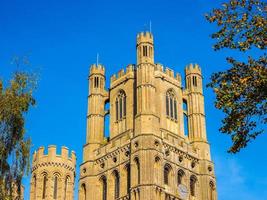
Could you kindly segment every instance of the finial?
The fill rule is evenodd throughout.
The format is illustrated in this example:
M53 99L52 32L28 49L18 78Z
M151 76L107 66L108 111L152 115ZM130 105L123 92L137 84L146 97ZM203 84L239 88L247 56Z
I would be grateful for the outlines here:
M96 59L96 66L98 66L99 58L99 54L97 52Z
M152 23L150 19L150 22L149 27L150 33L152 33Z

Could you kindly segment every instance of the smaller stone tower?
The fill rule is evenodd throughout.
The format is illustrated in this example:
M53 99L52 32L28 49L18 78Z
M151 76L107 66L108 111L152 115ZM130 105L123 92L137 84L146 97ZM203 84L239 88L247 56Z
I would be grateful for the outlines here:
M56 146L49 146L47 155L43 152L45 151L44 147L40 147L33 155L33 160L31 172L31 181L30 196L30 200L74 200L74 187L75 178L76 158L76 154L72 151L70 157L69 154L68 148L64 147L61 148L61 154L57 154Z
M206 135L205 116L204 109L204 101L202 83L202 78L201 69L197 64L195 65L191 64L185 68L186 80L186 91L188 95L188 106L190 109L188 110L189 126L188 125L189 131L189 136L192 141L205 141L207 140Z
M141 33L137 35L137 43L136 47L137 51L137 65L143 63L154 63L154 46L153 37L152 33L148 32L141 32Z
M96 65L94 64L90 66L90 71L88 79L89 81L89 91L88 100L87 123L87 132L86 143L84 147L84 153L83 155L84 159L90 159L89 155L90 156L94 150L104 143L104 119L106 114L105 109L105 103L108 99L108 93L105 89L105 67L100 64Z

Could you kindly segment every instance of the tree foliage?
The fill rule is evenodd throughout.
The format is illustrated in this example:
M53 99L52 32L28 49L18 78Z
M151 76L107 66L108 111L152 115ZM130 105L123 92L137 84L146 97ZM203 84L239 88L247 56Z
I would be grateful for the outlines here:
M230 135L233 143L228 152L234 153L238 152L243 148L247 146L250 141L254 139L260 134L266 132L267 114L267 69L266 65L267 61L265 52L257 58L248 57L247 62L240 62L230 57L226 59L231 66L229 70L214 73L208 86L213 88L216 95L215 107L225 112L225 117L222 122L221 132ZM259 0L230 0L229 2L222 4L222 8L215 9L210 13L206 15L207 20L212 23L216 23L219 28L217 32L213 33L211 37L218 40L213 47L216 51L224 48L235 49L242 51L246 51L255 49L266 50L267 38L267 3Z
M0 79L0 199L5 200L12 199L12 194L20 194L21 182L23 175L29 168L29 161L30 139L25 137L25 114L29 111L30 107L35 105L35 100L33 96L33 92L36 86L36 79L34 75L30 73L20 71L13 74L13 76L9 83L5 87L4 81Z

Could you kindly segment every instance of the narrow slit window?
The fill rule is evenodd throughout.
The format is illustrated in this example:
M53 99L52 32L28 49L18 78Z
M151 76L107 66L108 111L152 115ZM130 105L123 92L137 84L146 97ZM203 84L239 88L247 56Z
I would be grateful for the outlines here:
M66 177L65 182L64 195L64 200L68 199L67 198L67 194L68 188L69 177Z
M120 112L120 119L122 119L122 99L121 97L119 102Z
M97 88L99 88L99 77L97 77Z
M124 96L123 99L123 117L127 116L126 115L126 96Z
M197 77L195 76L193 76L193 86L195 86L196 88L197 84Z
M196 194L196 182L197 180L195 176L191 176L190 179L190 192L191 196L195 196Z
M119 174L116 170L115 175L115 199L119 198L120 190L120 179Z
M210 185L210 195L209 193L210 197L210 200L214 200L214 196L215 186L213 182L211 180Z
M102 200L107 200L107 181L106 177L103 177L102 180Z
M185 174L184 173L182 170L179 170L178 173L178 185L182 184L183 182L183 178Z
M131 182L130 169L130 165L128 164L126 168L127 172L127 193L130 193Z
M119 113L119 108L118 101L117 99L115 105L116 103L116 121L118 121L119 115L118 111Z
M166 113L168 117L169 115L169 98L170 97L166 96Z
M34 183L34 200L36 199L36 188L37 180L35 175L33 179Z
M82 193L82 200L87 200L86 187L85 183L84 185L83 183L81 187Z
M143 46L143 56L145 56L145 46Z
M174 117L176 121L178 117L177 116L177 102L178 101L174 100Z
M174 99L170 98L170 115L172 119L173 117L173 100Z
M137 173L137 184L140 184L140 177L141 173L140 172L140 163L138 158L136 158L135 161Z
M148 51L147 46L143 46L143 56L147 57L148 55Z
M54 178L54 189L53 198L56 199L57 199L58 185L58 178L56 175Z
M164 167L164 173L163 171L164 175L164 184L169 185L169 179L170 171L170 167L166 165Z
M184 133L187 137L189 133L188 118L188 107L187 102L184 98L183 101L183 114L184 128Z
M47 180L47 175L44 175L43 180L43 188L42 199L45 199L46 198L46 194Z

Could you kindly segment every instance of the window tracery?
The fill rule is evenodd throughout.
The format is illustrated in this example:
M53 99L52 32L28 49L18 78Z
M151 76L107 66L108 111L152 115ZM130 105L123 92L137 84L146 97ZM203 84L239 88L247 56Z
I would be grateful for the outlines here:
M115 105L116 109L116 121L118 121L124 119L126 116L126 95L124 91L122 90L121 90L118 95L116 99Z
M177 111L177 99L175 94L173 90L168 90L166 94L166 113L167 117L170 117L168 118L175 120L176 122L178 118Z

